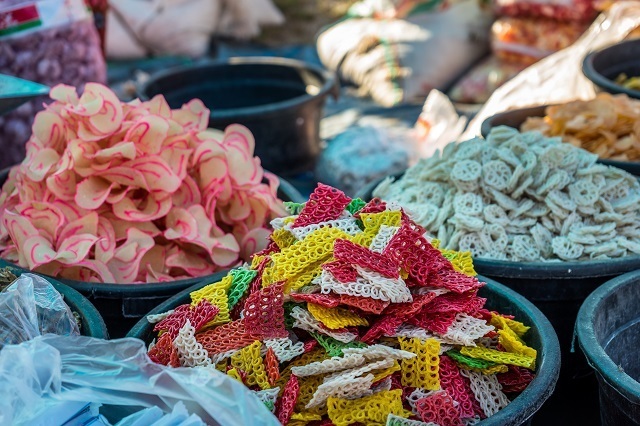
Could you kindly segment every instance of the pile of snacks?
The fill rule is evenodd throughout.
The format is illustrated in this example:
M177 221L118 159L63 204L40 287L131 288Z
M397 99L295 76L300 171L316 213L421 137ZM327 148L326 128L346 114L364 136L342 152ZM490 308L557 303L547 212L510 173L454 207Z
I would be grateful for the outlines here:
M501 15L517 17L530 17L552 19L563 21L572 21L583 22L588 21L594 18L597 12L595 6L595 1L591 0L493 0L494 8L497 14Z
M274 229L268 248L254 257L251 265L232 270L225 278L191 293L191 302L168 312L148 317L160 337L150 345L149 356L157 363L174 366L199 366L215 368L245 383L276 415L282 424L303 425L307 423L342 426L353 424L421 425L437 423L442 426L471 424L496 413L520 393L533 380L537 353L522 340L529 328L512 317L487 310L477 292L484 284L476 279L470 254L437 249L437 241L428 242L422 229L396 205L375 199L368 203L348 197L336 189L320 184L306 204L289 204L292 216L272 221Z
M444 248L472 252L474 257L516 261L607 259L640 253L640 185L634 176L616 168L596 164L597 156L554 138L546 138L538 132L520 133L511 127L497 127L485 139L477 139L447 145L442 153L421 161L409 170L395 183L391 178L384 181L373 191L374 196L399 203L414 215L415 221L436 235Z
M492 48L498 57L508 62L531 64L569 46L575 42L587 28L588 24L577 22L559 22L555 20L546 20L526 18L517 18L505 17L497 20L492 27Z
M154 282L203 276L223 268L236 265L263 247L269 234L268 220L286 213L276 194L279 179L263 171L259 159L253 157L255 139L244 126L230 125L221 138L207 129L209 110L197 99L173 111L161 95L147 102L121 103L113 92L100 84L88 83L80 98L73 87L61 85L52 88L50 95L54 102L37 115L24 162L12 170L0 193L0 257L38 272L70 279L117 283Z
M640 90L640 77L636 76L630 77L623 73L616 78L615 83L619 84L628 89L636 90Z
M613 95L606 93L599 93L595 99L587 101L576 101L549 107L545 110L546 117L529 117L521 127L522 131L538 131L547 136L560 136L565 141L596 154L601 158L623 161L640 161L640 100L634 100L625 95Z

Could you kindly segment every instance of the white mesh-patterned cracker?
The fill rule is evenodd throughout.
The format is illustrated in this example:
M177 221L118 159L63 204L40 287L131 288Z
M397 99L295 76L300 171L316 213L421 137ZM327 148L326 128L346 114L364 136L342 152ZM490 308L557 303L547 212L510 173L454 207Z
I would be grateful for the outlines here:
M491 416L508 405L509 401L502 391L502 387L499 382L495 374L487 375L478 372L462 369L459 372L470 380L471 389L480 406L487 417Z
M304 342L299 342L295 343L287 337L283 337L285 338L268 339L264 341L265 347L273 349L274 352L279 362L282 363L290 360L304 353Z
M399 360L412 358L416 356L414 353L379 344L375 344L362 348L345 348L341 351L346 355L353 354L359 354L363 356L368 360L383 359Z
M299 240L303 239L309 234L323 227L330 227L339 229L348 234L354 236L363 231L358 227L356 219L351 217L327 221L320 224L312 224L302 227L298 227L294 228L290 226L285 227Z
M286 222L287 217L281 217L271 220L270 224L272 228L272 229L276 230L280 229L285 228L288 222L287 220ZM293 219L297 218L297 215L293 216L288 217Z
M295 366L291 368L291 372L297 376L302 377L328 373L332 373L338 371L355 368L364 364L366 360L362 355L356 354L340 357L334 357L321 361L314 362L303 366Z
M442 336L448 343L452 342L456 344L468 346L476 346L475 341L481 337L485 336L489 332L495 329L493 326L487 324L485 320L479 319L471 316L465 313L458 313L454 321L448 328L446 333Z
M370 250L375 252L380 253L386 248L388 244L391 239L399 229L399 227L388 226L384 224L380 226L378 233L373 239L370 245Z
M186 367L207 366L211 365L211 360L207 352L200 343L196 341L194 328L191 324L189 320L187 320L184 326L179 331L173 343L178 353L181 366Z
M357 335L349 332L343 332L330 330L323 326L321 322L317 321L309 312L297 306L292 309L291 316L294 320L294 326L309 332L317 332L331 337L344 343L348 343L356 339Z
M147 315L147 320L150 324L154 324L159 322L166 318L174 312L174 310L170 310L163 313L157 314Z
M323 270L317 282L320 284L322 293L327 294L331 292L338 294L344 294L354 296L366 297L396 303L401 303L413 301L411 293L402 279L391 279L383 276L375 272L366 270L356 265L356 269L360 275L354 282L346 283L339 282L329 271Z
M479 215L483 212L484 204L480 195L469 192L465 193L460 193L455 195L453 203L455 213L458 213L470 216L475 216Z
M215 365L216 364L227 359L231 358L231 356L235 354L239 350L232 350L222 353L218 353L211 356L211 363Z
M257 391L253 391L256 396L266 405L272 407L272 413L275 409L275 405L279 394L280 388L275 386L274 388Z
M350 377L359 377L368 372L379 369L384 369L392 367L394 364L394 359L386 359L384 360L379 360L354 368L341 371L328 375L325 379L325 381L334 380L334 379L339 380L343 378Z
M375 375L369 374L363 377L342 376L334 378L330 380L326 380L319 385L306 407L308 409L325 406L328 398L333 397L344 399L355 399L370 395L374 392L371 389Z

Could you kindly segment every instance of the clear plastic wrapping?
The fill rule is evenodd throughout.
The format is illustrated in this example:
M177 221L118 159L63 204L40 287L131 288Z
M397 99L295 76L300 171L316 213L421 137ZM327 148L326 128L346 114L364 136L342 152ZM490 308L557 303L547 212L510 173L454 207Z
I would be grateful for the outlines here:
M63 297L50 283L40 276L29 274L23 274L12 284L0 293L0 349L6 345L22 343L44 334L51 333L61 335L79 335L79 330L74 315L64 302Z
M100 40L91 16L82 0L41 0L27 3L21 0L0 0L0 21L7 24L0 26L0 73L7 74L51 86L62 83L82 88L86 82L106 82L106 66L101 51ZM23 105L16 110L0 118L0 144L3 154L0 158L0 169L21 162L24 157L24 145L31 133L31 124L36 113L43 108L44 98L38 98Z

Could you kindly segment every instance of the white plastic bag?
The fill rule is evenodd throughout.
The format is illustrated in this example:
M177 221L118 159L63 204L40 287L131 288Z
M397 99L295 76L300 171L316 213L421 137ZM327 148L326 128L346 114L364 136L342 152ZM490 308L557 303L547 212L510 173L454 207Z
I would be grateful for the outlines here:
M442 11L418 14L405 19L382 20L368 19L348 19L329 28L318 37L317 50L324 65L331 70L338 71L342 78L357 85L363 94L370 96L381 105L390 106L424 96L433 88L444 89L488 51L488 36L492 17L480 9L476 0L463 0Z
M157 406L164 412L170 412L181 400L189 413L197 415L206 423L212 425L232 426L241 425L263 426L279 425L278 420L254 394L238 381L212 368L171 368L153 363L148 357L146 347L141 340L130 338L107 341L83 336L59 336L48 334L17 345L7 345L0 352L0 425L29 425L45 411L65 401L93 402L118 406L151 407ZM103 405L101 411L110 408Z
M80 335L74 315L64 301L62 296L48 281L37 275L24 273L16 281L0 293L0 349L5 345L22 343L44 334L51 333L61 335Z
M215 34L224 35L243 39L258 35L262 25L278 25L284 23L284 17L270 0L110 0L110 8L107 15L106 52L108 57L116 59L131 59L154 55L182 55L192 57L198 57L206 54L211 36Z

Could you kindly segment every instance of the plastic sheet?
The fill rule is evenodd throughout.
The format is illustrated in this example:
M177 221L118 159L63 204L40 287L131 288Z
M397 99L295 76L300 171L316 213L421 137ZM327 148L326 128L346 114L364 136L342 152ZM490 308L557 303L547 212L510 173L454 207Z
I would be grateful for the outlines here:
M516 62L511 62L503 60L492 55L491 57L483 61L475 67L458 82L448 93L450 98L455 102L471 104L481 104L487 101L493 92L507 81L526 68L526 65Z
M79 329L74 316L68 306L64 303L62 295L47 281L43 278L32 274L23 274L15 282L0 293L0 350L4 345L17 344L33 339L38 336L49 333L61 335L80 335Z
M169 368L155 364L149 359L143 342L132 338L107 341L81 336L65 336L45 335L19 345L7 345L0 352L0 424L31 425L31 421L44 411L64 401L89 401L118 406L151 407L156 406L165 412L170 412L181 400L189 413L197 415L205 422L212 425L231 426L242 424L261 426L278 425L277 420L257 397L239 382L211 368ZM109 407L103 407L103 412L108 411Z
M388 175L400 172L407 168L414 149L414 142L408 134L404 134L400 131L395 132L385 129L368 126L366 127L353 127L338 135L329 142L327 148L322 152L316 169L316 173L319 180L344 191L349 195L353 195L364 186L370 182Z

